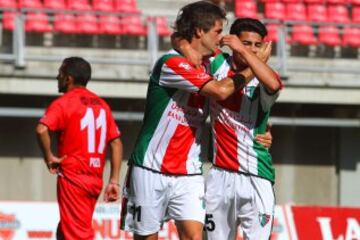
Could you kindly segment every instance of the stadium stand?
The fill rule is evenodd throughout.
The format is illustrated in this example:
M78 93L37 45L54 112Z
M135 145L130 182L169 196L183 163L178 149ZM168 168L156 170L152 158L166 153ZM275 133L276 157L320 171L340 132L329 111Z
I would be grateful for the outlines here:
M283 3L279 2L266 2L265 5L265 17L267 18L279 20L284 20L285 18L285 7Z
M44 0L44 7L46 8L58 10L63 10L67 8L65 0Z
M74 15L72 14L68 14L56 13L54 19L54 31L57 32L68 34L72 34L77 32L76 21L76 19Z
M17 3L16 0L0 0L0 7L9 8L15 8L17 7Z
M92 9L90 5L88 0L69 0L68 3L68 9L77 10L79 10L88 11Z
M305 5L301 2L295 2L297 3L292 2L291 3L287 3L285 9L286 7L286 14L285 19L288 20L301 21L305 21L307 20L306 9Z
M257 5L255 1L243 0L235 0L235 15L238 17L243 17L258 18L258 14Z

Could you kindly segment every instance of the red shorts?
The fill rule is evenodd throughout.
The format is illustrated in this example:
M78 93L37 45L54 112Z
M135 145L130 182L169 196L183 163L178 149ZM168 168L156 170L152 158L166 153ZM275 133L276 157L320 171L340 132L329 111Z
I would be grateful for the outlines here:
M58 228L58 235L60 240L62 237L67 240L77 240L81 239L86 240L94 239L94 233L92 227L92 218L98 196L94 196L70 182L67 178L59 176L57 182L57 195L60 213L60 220Z

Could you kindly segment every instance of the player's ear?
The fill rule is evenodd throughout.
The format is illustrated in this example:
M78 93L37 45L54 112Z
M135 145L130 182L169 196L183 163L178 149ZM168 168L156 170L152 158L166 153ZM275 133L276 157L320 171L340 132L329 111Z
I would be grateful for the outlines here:
M75 81L73 77L69 75L67 76L66 77L66 84L69 85L74 85Z
M198 38L202 38L200 37L204 34L204 30L199 28L196 28L195 32L195 36Z

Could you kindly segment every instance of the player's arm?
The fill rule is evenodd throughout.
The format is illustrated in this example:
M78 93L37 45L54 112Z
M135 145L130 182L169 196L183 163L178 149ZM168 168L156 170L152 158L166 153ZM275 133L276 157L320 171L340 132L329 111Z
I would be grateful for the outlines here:
M54 155L51 149L51 139L49 130L47 126L39 122L36 128L37 139L43 155L43 158L50 172L50 173L55 174L58 172L59 165L66 156L59 158L55 156Z
M225 78L220 81L213 79L207 83L201 88L200 93L201 94L205 96L209 97L215 100L220 101L227 99L230 96L236 91L242 88L250 81L252 77L252 73L250 69L248 69L248 68L244 70L235 74L231 77L229 77Z
M235 35L227 35L223 37L222 42L223 44L228 46L234 51L238 52L244 58L248 65L251 69L258 80L259 80L269 93L274 93L278 91L281 87L281 83L278 78L277 74L266 63L271 53L271 43L265 43L259 52L259 56L257 56L250 50L245 47L241 42L239 38Z
M105 202L109 202L116 201L119 197L120 190L119 179L120 175L121 163L123 155L123 146L122 142L120 138L116 138L110 142L111 160L111 166L109 182L105 190L104 198Z

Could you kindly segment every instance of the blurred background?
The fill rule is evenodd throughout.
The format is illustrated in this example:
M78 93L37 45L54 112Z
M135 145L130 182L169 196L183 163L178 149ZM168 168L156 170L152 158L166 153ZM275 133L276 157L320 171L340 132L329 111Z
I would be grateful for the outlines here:
M45 108L58 96L56 77L62 59L69 56L80 56L89 60L93 68L93 76L88 87L107 100L112 109L122 134L125 152L121 178L125 178L126 162L132 150L142 122L149 73L153 64L162 53L171 48L170 35L177 12L183 5L195 1L182 0L0 0L0 197L0 201L56 201L56 177L49 174L43 162L36 140L34 129ZM274 43L270 65L279 72L285 86L271 114L272 132L274 139L271 151L276 172L275 188L277 205L293 205L347 207L360 208L360 72L360 0L354 0L227 0L214 2L226 8L228 15L228 22L225 28L225 34L236 17L250 17L257 18L266 23L269 32L268 39ZM207 159L208 136L204 136L204 158ZM357 216L357 232L360 240L359 216ZM103 180L107 181L108 167ZM210 164L206 159L205 170Z

